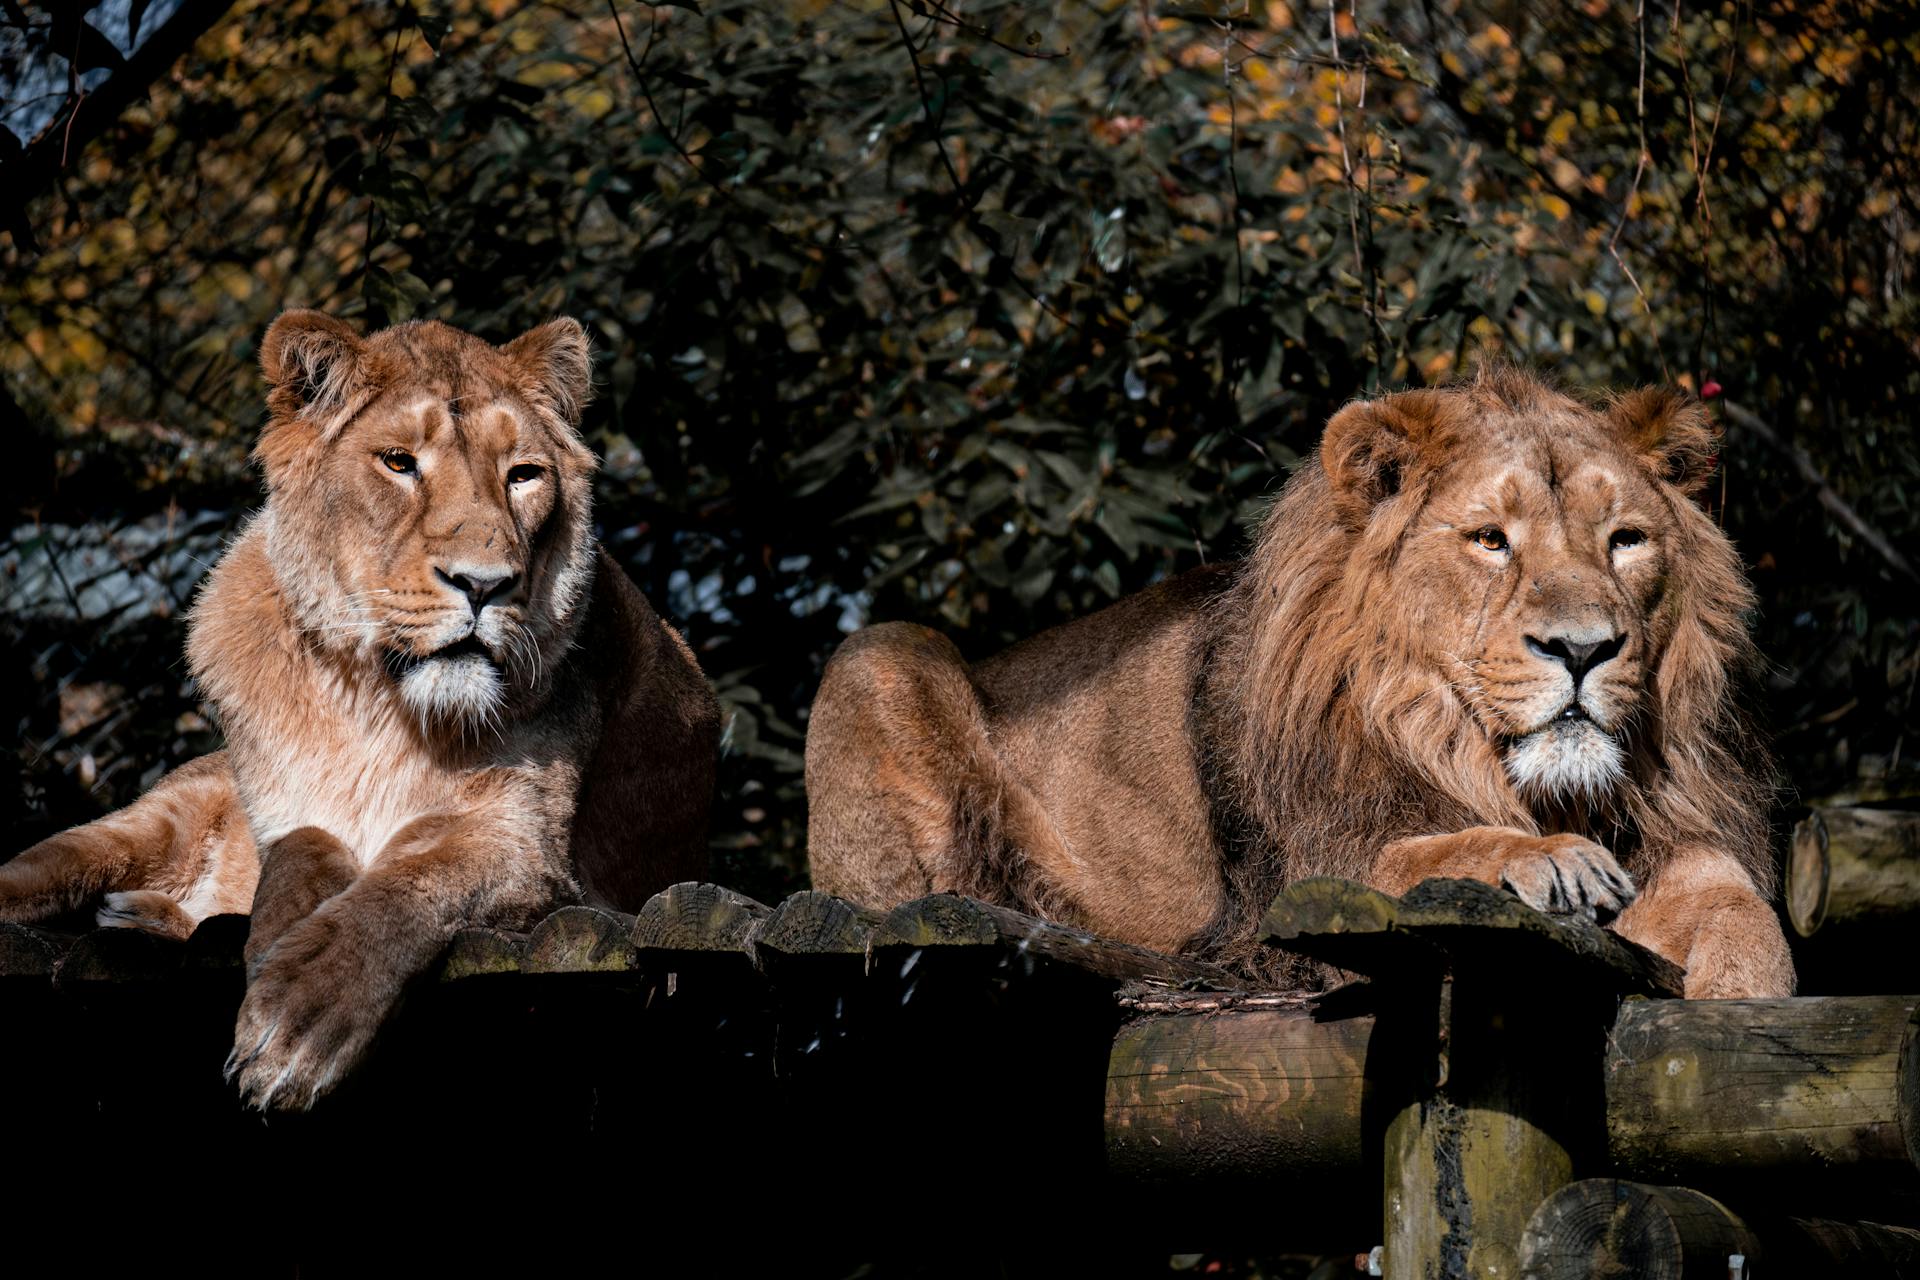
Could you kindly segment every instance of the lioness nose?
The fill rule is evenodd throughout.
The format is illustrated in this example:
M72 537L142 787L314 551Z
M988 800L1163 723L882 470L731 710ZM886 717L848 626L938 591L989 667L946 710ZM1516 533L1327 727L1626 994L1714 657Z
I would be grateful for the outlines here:
M506 572L469 569L455 573L435 567L435 574L440 581L460 592L468 599L473 614L477 616L488 601L510 589L516 580L516 575Z
M1532 636L1526 637L1527 647L1535 656L1559 661L1564 665L1577 686L1588 671L1609 661L1621 651L1625 638L1623 634L1593 640L1577 639L1571 636L1550 636L1543 640Z

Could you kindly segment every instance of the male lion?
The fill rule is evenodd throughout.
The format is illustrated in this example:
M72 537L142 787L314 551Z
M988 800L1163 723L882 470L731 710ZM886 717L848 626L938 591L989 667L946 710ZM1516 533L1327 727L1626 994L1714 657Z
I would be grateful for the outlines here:
M634 909L653 891L703 872L719 712L690 652L590 536L591 455L575 432L591 377L585 333L573 320L554 320L499 348L437 322L400 325L364 338L322 313L294 311L274 322L261 347L271 412L257 451L269 497L211 573L191 613L189 664L226 732L227 750L177 769L131 807L44 841L0 867L0 920L32 920L106 896L99 922L182 935L208 913L253 909L246 955L249 979L230 1064L245 1098L262 1107L308 1107L359 1061L404 986L469 921L525 929L558 904L585 900Z
M876 625L847 640L828 666L805 747L814 884L876 907L940 890L1000 901L1135 943L1261 967L1253 928L1279 887L1300 876L1334 873L1398 894L1426 877L1469 877L1507 886L1536 908L1618 915L1614 928L1685 967L1688 996L1783 996L1794 986L1791 962L1773 910L1762 754L1729 700L1729 678L1754 657L1742 620L1753 600L1728 539L1689 499L1710 473L1715 434L1697 403L1651 390L1590 408L1515 370L1491 369L1467 386L1401 393L1343 409L1328 426L1317 458L1289 480L1243 564L1197 569L970 667L946 639L917 625Z

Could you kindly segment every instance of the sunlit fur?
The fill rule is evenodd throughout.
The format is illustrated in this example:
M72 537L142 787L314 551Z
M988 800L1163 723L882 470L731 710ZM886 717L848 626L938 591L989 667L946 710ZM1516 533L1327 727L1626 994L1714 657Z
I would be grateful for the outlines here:
M1353 877L1400 893L1425 876L1475 876L1549 904L1558 880L1575 879L1573 907L1624 908L1617 927L1688 967L1690 994L1786 994L1793 982L1784 942L1766 903L1775 882L1766 842L1766 763L1730 692L1755 659L1743 622L1753 602L1731 544L1691 499L1709 474L1716 435L1699 404L1665 391L1585 401L1498 366L1468 383L1352 404L1330 421L1318 454L1286 483L1242 564L1199 569L973 665L926 629L888 623L852 637L830 663L808 730L809 851L816 884L879 906L937 887L992 897L1144 945L1179 948L1297 981L1255 942L1255 926L1282 885L1313 873ZM1548 644L1604 642L1579 687Z

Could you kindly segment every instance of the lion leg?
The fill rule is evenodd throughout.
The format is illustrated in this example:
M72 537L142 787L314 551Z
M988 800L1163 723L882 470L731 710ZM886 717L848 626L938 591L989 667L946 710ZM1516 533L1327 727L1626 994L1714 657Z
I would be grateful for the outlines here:
M993 748L985 709L964 660L948 639L925 627L895 622L867 628L845 642L831 660L811 712L806 747L810 869L814 887L881 909L933 892L954 892L1054 915L1065 913L1063 882L1073 865L1037 800L1007 769Z
M422 817L406 825L354 881L286 929L252 969L237 1021L228 1070L248 1104L261 1108L305 1108L330 1090L365 1057L377 1032L399 1001L405 986L437 957L458 929L472 922L524 930L558 902L578 893L558 859L565 851L547 849L543 827L526 794L505 791L475 811Z
M1791 996L1796 982L1790 951L1776 915L1743 869L1724 855L1705 852L1681 855L1660 868L1639 898L1619 918L1616 932L1662 955L1685 969L1684 994L1687 998L1754 998Z
M1535 909L1557 914L1618 915L1636 896L1632 880L1603 846L1572 834L1537 836L1512 828L1481 826L1453 833L1401 839L1384 846L1367 880L1373 887L1397 896L1428 878L1467 878L1507 888Z
M263 857L261 875L254 897L244 957L249 973L287 930L352 883L360 869L357 859L341 841L318 827L302 827L273 842Z
M250 895L257 868L257 856L223 751L189 762L165 776L134 803L93 822L54 835L0 865L0 921L31 921L77 908L103 895L141 894L109 902L100 919L105 926L145 928L169 936L181 936L201 919L219 909L237 885ZM156 899L167 898L178 910L168 912Z

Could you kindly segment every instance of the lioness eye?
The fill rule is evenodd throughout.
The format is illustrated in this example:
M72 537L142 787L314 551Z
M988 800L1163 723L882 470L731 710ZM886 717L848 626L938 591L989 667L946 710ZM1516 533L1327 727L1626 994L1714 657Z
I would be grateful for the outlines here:
M390 471L401 474L412 474L417 472L417 461L412 454L402 449L392 448L379 453L380 460Z
M520 464L510 468L506 476L509 486L527 483L539 479L543 473L543 468L533 464Z
M1641 545L1646 540L1643 532L1634 528L1623 528L1613 532L1610 538L1610 549L1615 550Z
M1474 541L1482 548L1489 551L1503 551L1508 549L1509 545L1507 536L1502 529L1490 526L1479 530L1472 535Z

